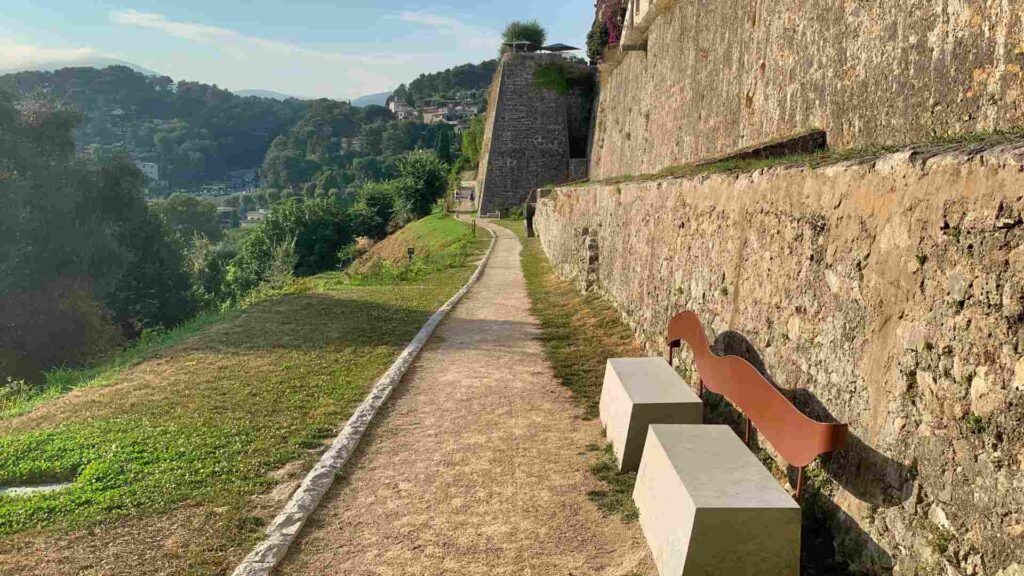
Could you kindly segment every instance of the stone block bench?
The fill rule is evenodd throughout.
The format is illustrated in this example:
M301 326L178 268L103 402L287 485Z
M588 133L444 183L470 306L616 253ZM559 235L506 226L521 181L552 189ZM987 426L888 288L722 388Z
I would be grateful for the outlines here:
M639 468L649 424L701 424L703 411L701 400L663 358L615 358L607 361L599 408L600 418L606 429L608 439L611 443L621 471L635 471Z
M801 510L795 502L728 426L704 425L655 425L649 428L633 496L640 513L640 523L661 576L799 576Z

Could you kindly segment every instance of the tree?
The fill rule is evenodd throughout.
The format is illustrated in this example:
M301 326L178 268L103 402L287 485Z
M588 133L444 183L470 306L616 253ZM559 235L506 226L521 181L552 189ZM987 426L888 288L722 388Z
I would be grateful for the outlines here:
M382 239L387 236L390 224L395 214L395 200L394 185L390 183L371 182L362 185L357 193L356 201L350 212L352 219L354 232L358 236L364 236L376 240Z
M383 174L381 162L379 158L375 156L368 156L354 159L352 163L352 169L358 180L365 182L368 181L375 181L380 180Z
M433 151L419 150L407 154L398 160L398 169L399 177L393 185L399 207L408 219L416 219L429 215L437 201L444 196L447 181L446 168Z
M216 205L210 201L179 192L173 194L167 198L153 203L153 208L164 220L171 229L182 239L190 240L193 236L198 235L215 242L220 239L222 231L219 224Z
M309 275L330 269L338 263L338 251L353 240L353 232L349 215L335 197L285 201L275 205L268 215L242 243L237 256L228 267L228 282L235 297L242 297L268 278L274 261L274 252L282 247L290 247L295 258L294 273L300 275Z
M383 153L387 156L397 156L405 152L413 149L415 142L415 136L413 133L413 122L395 122L387 125L384 131L382 139L382 147Z
M461 153L467 163L472 167L476 168L479 162L479 156L482 149L485 127L485 118L482 114L473 118L470 123L470 127L462 133L461 149Z
M439 160L449 166L453 161L451 148L452 146L450 130L445 129L441 131L438 137L436 147L436 154Z
M605 49L609 42L609 34L607 26L603 19L599 18L594 21L591 29L588 33L586 38L587 54L588 58L594 62L600 61L603 57Z
M18 102L12 95L0 92L0 230L0 310L6 311L0 321L4 335L15 335L12 341L0 342L0 357L22 359L34 370L44 369L59 361L79 362L103 348L95 335L105 331L92 328L113 322L132 331L140 327L171 326L188 317L193 311L182 253L160 216L148 206L143 197L144 176L130 159L116 155L95 160L74 157L74 130L80 116L51 101ZM50 355L33 357L33 350L63 350L61 359ZM33 310L30 316L17 316L17 309ZM25 348L32 341L39 346Z
M532 20L528 21L514 21L508 24L505 29L502 36L502 40L505 45L514 42L529 42L539 47L544 46L547 36L546 30L540 24L537 20ZM503 53L507 47L503 46Z

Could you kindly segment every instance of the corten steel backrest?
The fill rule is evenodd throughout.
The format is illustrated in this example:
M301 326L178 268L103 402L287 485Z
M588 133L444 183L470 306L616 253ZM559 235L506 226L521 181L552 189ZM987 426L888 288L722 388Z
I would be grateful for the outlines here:
M722 395L741 410L751 423L769 440L772 445L789 464L801 469L798 492L802 484L802 469L820 455L841 449L845 444L848 431L847 424L833 424L818 422L806 416L748 362L737 356L716 356L711 350L698 316L693 311L685 311L675 316L669 323L667 331L668 359L671 364L672 350L685 341L692 349L702 387Z

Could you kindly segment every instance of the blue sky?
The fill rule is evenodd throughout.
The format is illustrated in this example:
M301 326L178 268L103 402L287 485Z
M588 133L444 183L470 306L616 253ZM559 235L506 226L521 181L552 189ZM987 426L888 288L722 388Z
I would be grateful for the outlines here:
M450 0L443 2L320 0L273 2L234 0L190 0L166 1L14 0L0 11L0 69L15 67L25 62L107 57L125 60L173 77L217 84L228 89L268 89L300 96L346 98L385 91L424 72L430 72L467 62L477 62L495 56L502 27L512 19L537 19L549 30L549 40L582 47L593 13L593 0Z

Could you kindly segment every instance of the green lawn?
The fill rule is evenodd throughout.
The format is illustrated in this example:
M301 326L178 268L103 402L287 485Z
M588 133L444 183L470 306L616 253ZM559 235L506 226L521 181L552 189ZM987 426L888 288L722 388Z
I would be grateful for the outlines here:
M81 389L57 398L58 389L0 419L0 486L73 480L69 489L26 497L0 496L0 542L28 529L41 537L81 529L99 529L120 519L155 518L186 505L216 511L232 520L203 538L212 558L189 559L189 573L206 573L195 565L221 566L208 572L217 573L229 559L217 557L223 550L256 539L265 520L250 516L250 499L277 483L269 474L296 460L314 461L316 450L340 428L368 390L435 310L465 283L477 259L465 258L411 280L352 283L339 271L297 281L297 292L261 302L213 321L184 328L179 338L173 333L104 367L61 377ZM474 241L467 233L469 226L449 218L439 223L435 217L408 226L440 242L446 237L469 244L461 253L479 254L490 240L482 228ZM4 555L0 552L0 573L6 573Z
M498 223L516 233L522 243L521 262L533 313L541 324L541 343L558 379L571 390L585 417L596 418L607 358L643 356L643 352L635 342L632 331L622 320L618 312L610 302L595 292L581 294L573 283L559 278L554 272L538 238L526 238L523 220L502 220ZM589 448L598 455L590 470L606 485L603 490L593 492L588 496L605 512L631 520L636 518L636 509L631 497L635 474L619 474L610 447L595 443Z
M468 231L467 225L451 216L445 216L441 214L434 214L419 221L416 226L407 226L375 245L371 251L362 257L349 268L352 273L374 273L384 259L392 265L404 265L408 260L408 249L413 248L416 259L435 261L456 253L457 244Z

